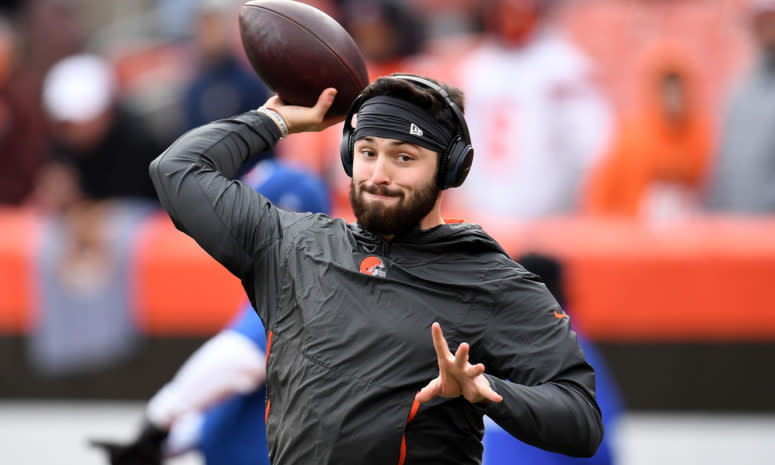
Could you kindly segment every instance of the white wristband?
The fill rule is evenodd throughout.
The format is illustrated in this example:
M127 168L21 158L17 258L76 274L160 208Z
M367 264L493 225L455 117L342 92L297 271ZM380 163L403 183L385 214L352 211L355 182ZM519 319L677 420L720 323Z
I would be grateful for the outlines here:
M261 106L256 111L269 117L273 120L278 127L281 133L280 139L282 139L288 136L289 132L286 124L282 116L277 112L268 108Z

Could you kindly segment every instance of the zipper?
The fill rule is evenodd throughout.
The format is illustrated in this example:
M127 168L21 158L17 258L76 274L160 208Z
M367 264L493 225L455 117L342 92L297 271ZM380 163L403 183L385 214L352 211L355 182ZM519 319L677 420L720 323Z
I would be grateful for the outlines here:
M382 243L381 244L381 251L380 255L384 258L387 258L390 251L391 242L381 239Z

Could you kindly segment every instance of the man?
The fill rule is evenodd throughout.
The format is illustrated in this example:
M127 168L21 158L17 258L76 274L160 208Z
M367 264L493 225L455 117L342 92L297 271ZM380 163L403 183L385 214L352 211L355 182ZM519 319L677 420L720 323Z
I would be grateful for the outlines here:
M28 339L31 362L39 372L54 376L68 375L109 366L129 357L137 347L138 340L130 303L130 287L131 254L139 225L150 215L158 214L159 206L153 186L147 175L147 166L162 149L153 138L145 121L128 108L118 92L114 66L102 56L84 53L62 58L45 75L41 97L50 130L52 159L41 169L31 199L31 206L50 214L43 230L34 269L38 292L36 319Z
M722 213L756 215L766 215L775 213L775 142L772 129L775 124L775 0L752 0L749 11L753 35L759 52L756 66L739 86L732 98L722 124L720 144L708 191L708 205L711 210Z
M594 398L594 371L585 361L567 317L542 283L512 260L477 224L446 224L440 215L441 189L462 184L472 159L459 90L413 76L396 75L374 81L356 101L357 127L345 122L342 156L346 171L352 175L351 200L357 224L323 215L286 212L275 207L249 187L229 178L252 153L268 148L289 133L322 129L342 119L325 115L337 91L323 90L314 108L288 106L275 95L261 109L207 125L187 133L151 164L150 173L161 201L177 227L194 238L212 256L240 278L267 331L267 438L271 462L286 465L316 463L329 464L481 463L484 413L521 441L569 455L588 456L595 452L603 436L601 416Z

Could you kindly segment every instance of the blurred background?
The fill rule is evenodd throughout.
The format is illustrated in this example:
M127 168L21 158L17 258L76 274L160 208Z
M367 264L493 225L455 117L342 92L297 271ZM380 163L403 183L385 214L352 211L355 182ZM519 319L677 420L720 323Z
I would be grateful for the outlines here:
M542 256L561 269L556 289L607 386L604 393L612 464L771 463L775 454L775 300L775 0L332 0L307 2L340 21L361 47L372 78L400 71L431 76L463 89L476 159L468 181L445 198L444 215L480 223L514 258ZM167 381L186 358L234 316L244 299L240 283L174 228L160 207L147 177L147 164L187 129L260 106L272 92L259 81L242 52L237 22L240 0L4 0L0 4L0 455L1 464L104 464L104 457L86 445L88 437L129 437L142 419L144 403ZM261 160L274 159L324 180L334 215L352 219L347 198L348 180L339 163L340 125L316 134L295 135L251 159L239 176L260 177ZM176 461L201 464L194 455Z

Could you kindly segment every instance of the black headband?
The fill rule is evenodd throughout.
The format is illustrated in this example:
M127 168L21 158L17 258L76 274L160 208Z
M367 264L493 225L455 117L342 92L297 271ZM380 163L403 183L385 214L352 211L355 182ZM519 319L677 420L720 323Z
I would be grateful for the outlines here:
M420 107L404 100L388 96L377 96L367 100L360 108L357 115L356 128L354 132L354 141L364 137L372 136L389 138L411 143L444 154L455 138L455 134Z

